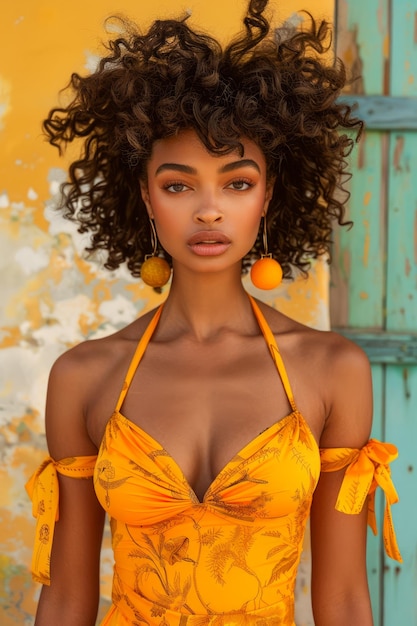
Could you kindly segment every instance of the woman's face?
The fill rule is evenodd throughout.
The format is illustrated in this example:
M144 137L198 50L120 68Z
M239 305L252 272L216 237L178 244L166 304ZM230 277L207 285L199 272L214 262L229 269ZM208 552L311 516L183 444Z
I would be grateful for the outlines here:
M253 246L256 239L261 218L266 213L272 192L272 185L267 185L265 158L258 146L252 141L243 139L244 153L242 157L236 152L221 156L215 156L208 152L195 133L191 130L182 132L176 136L156 141L147 167L147 182L141 182L142 195L150 217L154 220L159 240L164 249L172 256L174 271L183 266L198 272L217 272L241 264L241 260Z

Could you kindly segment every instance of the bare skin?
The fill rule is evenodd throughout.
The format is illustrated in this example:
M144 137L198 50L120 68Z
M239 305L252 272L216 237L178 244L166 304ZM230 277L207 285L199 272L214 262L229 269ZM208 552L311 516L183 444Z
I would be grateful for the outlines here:
M244 158L256 163L232 167L232 171L221 172L221 166L241 160L236 154L213 158L190 132L182 136L157 143L148 167L148 179L140 184L149 215L154 218L161 241L173 257L173 283L158 326L135 375L121 412L162 444L177 462L200 501L216 476L229 460L260 432L292 411L241 282L240 260L256 236L261 216L266 212L270 194L263 157L255 145L247 141ZM320 447L362 447L369 437L372 409L370 367L361 349L333 333L314 331L259 303L280 348L298 407ZM46 412L47 436L52 458L97 454L107 422L114 409L126 372L137 344L151 318L152 311L110 337L83 343L62 356L51 371ZM323 474L315 494L312 512L313 598L316 626L372 625L366 579L365 556L366 513L349 517L333 509L344 472ZM57 527L52 556L52 585L42 591L36 625L51 625L59 614L60 625L94 625L97 602L98 561L103 515L97 504L91 481L77 481L60 477L61 517ZM202 256L193 252L187 242L192 233L212 229L227 234L231 244L220 256ZM192 164L197 173L189 174L166 168L158 174L158 168L164 163ZM243 179L250 180L252 187L241 185Z

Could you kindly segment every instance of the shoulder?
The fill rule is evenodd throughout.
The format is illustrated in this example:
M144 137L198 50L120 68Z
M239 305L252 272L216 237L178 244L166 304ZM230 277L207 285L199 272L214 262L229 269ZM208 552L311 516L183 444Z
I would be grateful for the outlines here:
M308 400L308 406L317 406L323 417L323 423L320 444L324 447L362 447L369 437L372 419L372 383L370 363L366 354L357 344L334 332L313 329L297 322L268 307L263 306L262 310L270 327L276 338L285 362L291 369L292 378L301 381L298 385L298 395L305 394L306 386L310 391L306 396Z
M321 441L322 447L342 447L361 448L369 439L372 422L373 403L371 367L367 356L363 350L353 342L333 332L328 334L328 339L323 368L326 392L326 419Z
M103 427L113 409L131 358L152 314L145 315L120 331L103 338L82 342L61 355L52 366L49 378L46 407L46 433L51 456L58 459L83 454L95 454ZM99 421L90 418L95 412L104 415Z
M80 413L86 416L90 407L96 403L97 397L104 394L108 388L115 386L119 389L130 361L139 342L153 314L152 310L124 328L103 338L87 340L73 347L61 355L52 366L49 377L48 388L48 402L56 398L56 404L64 402L69 404Z
M154 311L145 314L124 328L105 337L87 340L71 348L65 352L56 360L51 369L50 379L54 380L63 377L79 382L82 386L92 377L102 376L109 369L113 369L120 360L125 360L134 350L153 315Z
M314 360L320 360L320 372L336 367L345 371L348 369L369 371L369 362L365 353L358 345L339 334L331 331L325 331L312 328L292 319L273 308L263 303L259 303L261 309L271 330L281 345L283 341L289 343L293 349L309 355L314 355Z

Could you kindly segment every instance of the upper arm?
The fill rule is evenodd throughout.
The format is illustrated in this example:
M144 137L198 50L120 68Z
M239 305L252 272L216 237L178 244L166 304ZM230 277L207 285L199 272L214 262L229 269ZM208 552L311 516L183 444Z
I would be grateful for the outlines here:
M99 561L104 519L104 513L98 502L94 491L93 478L73 478L58 474L59 486L59 519L56 523L51 556L51 585L43 587L36 620L37 626L58 622L62 626L76 623L80 626L90 626L95 623L99 593ZM51 456L57 461L67 457L93 455L98 453L87 432L84 411L88 386L88 375L77 354L71 351L59 359L51 371L48 387L46 411L46 427L48 447Z
M45 419L47 443L51 457L57 460L73 456L93 455L97 453L97 449L89 436L86 424L86 408L91 390L91 374L89 374L88 354L84 346L80 346L61 356L55 363L51 370L48 383Z
M314 613L317 625L358 623L365 625L372 624L366 573L366 542L367 506L357 515L346 514L335 510L337 498L345 474L344 470L322 473L314 495L311 513L312 567L312 591ZM362 448L369 439L372 419L372 388L370 366L366 355L355 345L338 339L334 356L330 360L327 373L329 394L328 401L329 411L319 446L324 448Z

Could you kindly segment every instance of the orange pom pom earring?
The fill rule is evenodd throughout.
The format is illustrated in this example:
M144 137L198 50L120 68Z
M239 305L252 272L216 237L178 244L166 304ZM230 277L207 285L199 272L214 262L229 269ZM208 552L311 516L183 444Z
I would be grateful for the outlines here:
M157 233L152 219L150 219L151 239L153 249L152 254L145 256L145 259L141 266L140 275L144 283L155 288L159 288L165 285L169 280L171 273L171 268L166 260L157 256Z
M268 290L278 287L282 280L283 271L280 264L272 258L272 254L268 253L267 233L266 222L266 215L263 218L263 240L264 252L261 256L252 266L250 274L253 285L259 289Z

